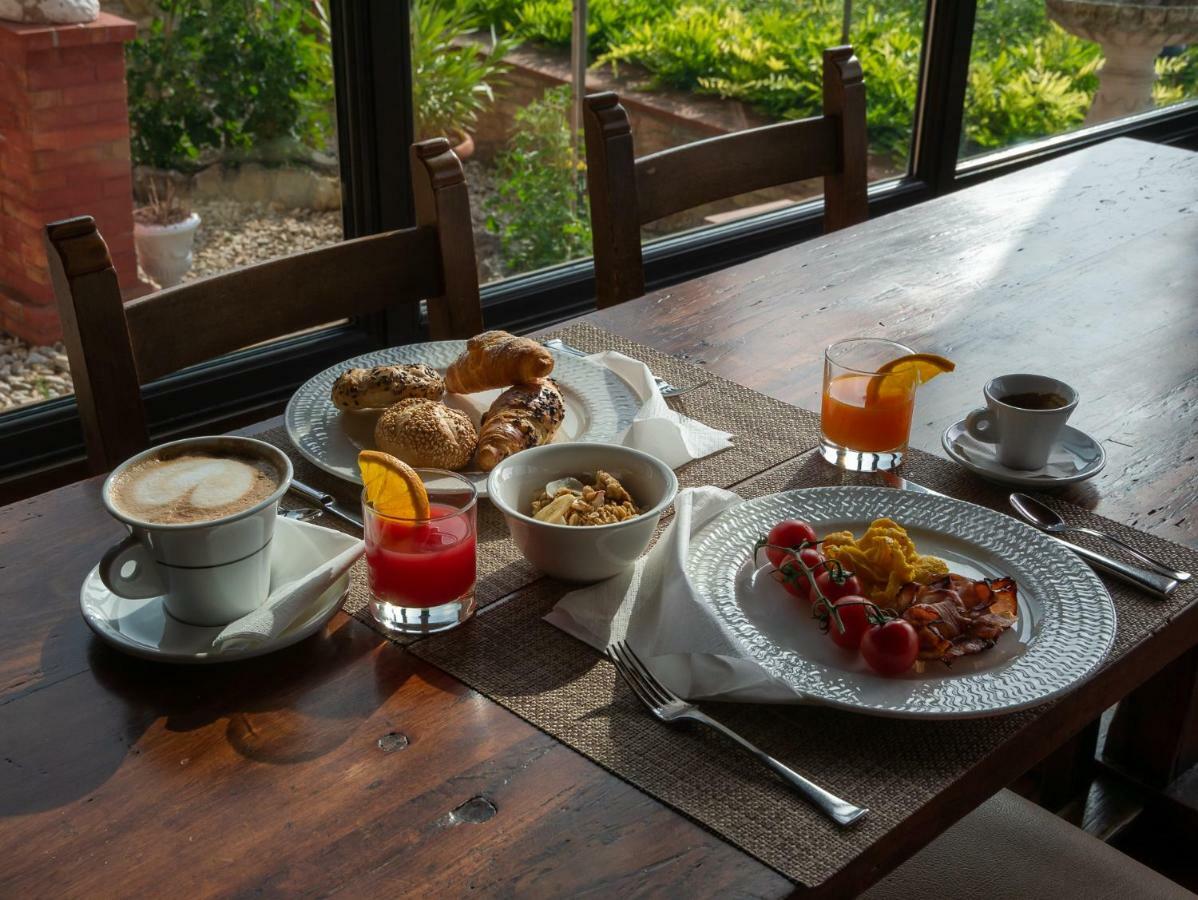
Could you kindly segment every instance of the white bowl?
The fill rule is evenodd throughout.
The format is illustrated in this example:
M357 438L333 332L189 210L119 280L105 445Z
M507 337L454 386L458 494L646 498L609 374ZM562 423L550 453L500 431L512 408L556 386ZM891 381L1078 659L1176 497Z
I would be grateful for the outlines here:
M663 512L677 493L677 479L669 466L647 453L617 445L597 443L566 443L546 445L522 451L500 462L488 476L488 496L504 515L514 541L528 560L545 574L571 582L594 582L614 576L631 566L646 549ZM532 499L549 482L561 478L591 476L598 468L608 472L621 482L644 513L622 522L595 526L571 526L538 521L530 515Z

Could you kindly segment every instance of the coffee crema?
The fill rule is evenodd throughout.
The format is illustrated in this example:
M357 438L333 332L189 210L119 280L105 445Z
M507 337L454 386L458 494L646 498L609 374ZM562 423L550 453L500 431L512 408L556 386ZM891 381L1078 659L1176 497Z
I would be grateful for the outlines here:
M1060 409L1068 405L1068 400L1060 394L1053 392L1023 392L1004 396L999 398L1002 403L1022 409L1037 410L1051 410Z
M132 518L157 524L181 524L213 521L239 513L263 501L279 488L281 477L275 466L266 460L245 456L190 450L176 456L148 458L121 472L110 489L111 501L118 511Z

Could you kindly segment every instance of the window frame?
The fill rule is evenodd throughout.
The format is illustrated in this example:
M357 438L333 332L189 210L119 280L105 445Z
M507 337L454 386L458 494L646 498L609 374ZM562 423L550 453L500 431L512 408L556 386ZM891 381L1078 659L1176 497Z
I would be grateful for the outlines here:
M968 71L977 7L976 0L928 0L908 175L869 186L870 217L882 215L1113 137L1129 136L1198 149L1198 100L1012 147L964 161L958 160ZM413 220L407 151L413 137L408 4L394 0L332 2L333 49L345 236L350 238L409 225ZM314 372L370 349L418 340L423 331L412 307L244 351L183 371L144 387L153 440L246 424L280 412L293 390ZM650 290L675 284L797 243L820 234L822 201L817 200L759 216L653 240L645 245L646 284ZM0 414L0 503L85 475L82 435L73 398L62 398ZM587 258L484 285L481 292L487 326L531 331L594 309L593 263Z

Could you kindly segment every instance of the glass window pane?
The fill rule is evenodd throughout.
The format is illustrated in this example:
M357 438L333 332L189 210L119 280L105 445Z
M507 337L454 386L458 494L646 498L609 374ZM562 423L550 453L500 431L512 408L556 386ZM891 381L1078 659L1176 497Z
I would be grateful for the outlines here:
M961 158L968 158L1039 138L1051 136L1198 97L1198 48L1188 7L1157 2L1096 3L1073 0L981 0L978 5L968 79Z
M228 0L164 0L156 4L113 2L97 22L84 26L90 40L55 40L43 47L26 32L0 24L0 181L0 413L71 393L72 388L42 241L43 224L78 215L92 215L110 250L125 297L336 241L342 238L328 0L274 0L270 4ZM192 248L154 254L150 242L165 229L190 233ZM60 26L75 33L81 26Z
M925 17L921 0L589 0L587 30L588 91L614 90L629 111L638 155L773 122L821 113L823 49L842 43L845 22L865 72L872 181L906 173ZM437 127L471 133L473 154L466 166L476 218L476 239L484 281L591 254L584 193L578 184L583 163L571 140L572 0L413 0L413 41L417 123L434 121L454 92L465 93L471 81L462 74L470 69L480 102L455 124L442 120ZM820 195L822 184L817 180L758 192L651 224L647 238L782 208ZM450 63L453 48L476 47L470 62ZM503 57L491 73L483 74L484 62Z

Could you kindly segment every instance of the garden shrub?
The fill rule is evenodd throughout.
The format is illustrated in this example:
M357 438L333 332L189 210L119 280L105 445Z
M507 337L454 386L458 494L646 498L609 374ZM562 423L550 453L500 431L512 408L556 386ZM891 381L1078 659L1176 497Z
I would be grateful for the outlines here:
M821 102L821 55L824 48L840 43L841 0L591 0L587 42L599 65L639 64L649 72L655 85L740 100L775 118L799 118L819 114ZM964 122L964 149L967 154L1061 132L1080 125L1096 90L1101 48L1071 35L1047 19L1043 0L980 0L974 35ZM865 72L870 150L886 154L901 166L908 152L919 72L925 4L922 0L859 0L854 5L852 39ZM496 27L525 39L561 47L570 45L571 0L459 0ZM1158 60L1157 104L1198 95L1198 48L1189 48L1179 58Z
M509 272L523 272L591 254L591 237L588 209L581 179L586 166L577 153L569 125L572 98L569 85L551 89L515 114L513 135L496 159L496 195L488 204L487 228L500 237L504 264Z
M195 168L214 152L290 137L322 150L332 131L333 82L324 8L313 0L159 0L159 13L147 34L131 43L126 51L133 162L164 168Z
M473 44L454 44L455 39L477 29L477 20L469 11L444 0L411 0L411 27L413 94L415 114L415 133L418 139L459 134L471 128L477 117L494 102L493 87L510 67L502 60L516 42L511 38L495 41L486 53Z

